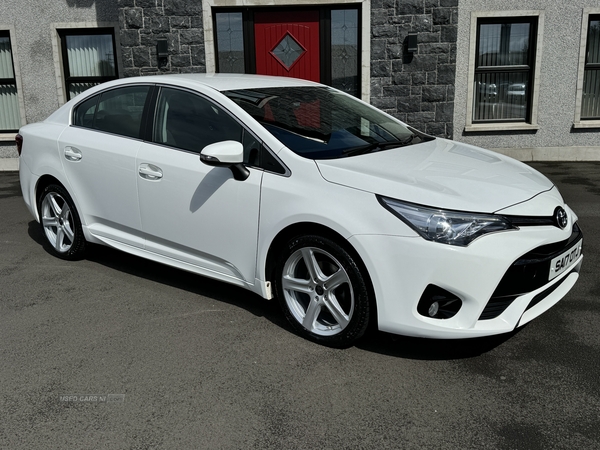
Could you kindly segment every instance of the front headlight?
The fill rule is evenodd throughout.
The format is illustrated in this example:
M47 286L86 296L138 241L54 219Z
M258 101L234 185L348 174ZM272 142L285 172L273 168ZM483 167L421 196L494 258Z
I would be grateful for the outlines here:
M376 196L383 206L406 223L424 238L431 241L452 245L465 246L484 234L518 228L514 226L504 217L497 215L442 210L404 202L386 197Z

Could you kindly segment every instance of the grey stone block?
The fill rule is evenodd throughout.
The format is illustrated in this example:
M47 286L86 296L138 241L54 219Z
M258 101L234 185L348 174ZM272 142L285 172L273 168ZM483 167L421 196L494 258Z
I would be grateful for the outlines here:
M424 0L399 0L396 6L396 13L399 15L406 15L423 14L425 9Z
M399 59L403 58L404 52L404 45L402 44L392 44L387 46L387 55L389 59Z
M441 42L456 43L457 39L457 26L453 25L444 25L442 26L441 27L441 33L440 40Z
M396 108L396 98L384 97L380 98L372 98L371 100L371 104L376 107L382 109L388 109L395 110Z
M430 32L420 32L419 34L418 32L417 40L419 44L426 43L435 43L440 42L440 33Z
M204 45L191 45L190 48L191 57L192 65L195 66L205 66L205 52Z
M434 71L426 72L426 76L427 80L426 84L429 85L434 85L438 84L437 81L437 73L434 69Z
M436 105L435 120L438 122L452 122L453 120L454 106L454 102L448 102L446 103L439 103Z
M159 34L153 34L151 30L142 29L144 30L140 30L140 45L149 47L152 46L156 46L157 39L161 37L161 35Z
M140 69L138 68L125 68L123 71L124 78L125 77L129 77L140 76Z
M414 55L413 60L408 64L403 64L403 70L409 72L424 72L436 70L437 66L437 57L433 55Z
M404 113L411 113L420 111L421 101L420 97L416 96L411 96L407 97L398 97L396 103L398 111Z
M146 67L150 66L150 50L146 47L138 47L132 49L132 53L133 61L134 66L139 68Z
M445 25L450 24L452 20L452 16L453 8L435 8L432 13L433 25Z
M170 24L171 28L176 29L183 29L190 28L190 19L189 17L181 16L171 16L170 19Z
M389 24L389 17L388 10L386 9L372 9L371 14L371 22L372 26L375 25Z
M371 42L371 60L386 59L386 53L387 41L384 39L372 39Z
M403 85L410 86L411 82L411 74L401 73L399 74L394 74L392 78L392 84L397 85Z
M435 120L435 115L434 113L429 111L424 111L426 112L416 112L408 113L407 116L407 120L411 123L425 123L434 122Z
M155 8L147 7L149 8L144 8L144 18L155 17L164 15L163 8Z
M431 32L433 23L431 15L415 15L414 18L411 29L411 31L416 32L420 32L422 31L427 32Z
M418 72L420 73L414 73L410 75L411 77L411 84L415 86L423 85L426 84L426 73L422 73Z
M397 30L395 26L391 25L378 25L372 27L372 37L376 38L381 37L392 37L396 36Z
M422 86L422 97L423 101L430 102L444 102L446 99L446 86Z
M154 33L166 33L170 31L170 27L169 18L164 16L159 16L157 17L151 17L146 20L145 28L150 30Z
M198 15L202 14L202 2L197 0L163 0L164 10L165 15L175 16L176 15L186 16L191 15Z
M183 45L185 44L190 45L199 45L204 43L204 34L202 30L198 29L187 29L179 31L180 37L180 44Z
M391 61L371 61L371 75L374 77L387 77L391 76L392 72L391 67Z
M190 17L190 27L192 28L196 28L203 29L203 19L201 15L199 16L198 15Z
M419 44L419 54L448 54L450 51L450 43L427 43L425 44Z
M123 47L134 47L140 45L140 39L138 30L123 30L123 28L120 32L120 42Z
M137 7L146 8L161 6L162 2L161 0L158 5L156 0L135 0L136 5Z
M449 85L453 85L455 81L456 65L454 64L447 64L443 65L439 65L437 69L437 80L438 84Z
M445 123L431 122L427 123L424 131L429 134L435 136L441 137L445 137L446 135L446 128Z
M410 86L390 85L392 86L383 86L383 97L406 97L410 96Z
M187 67L191 65L191 59L189 54L179 54L177 55L173 55L170 57L171 61L171 66L175 68L182 68Z

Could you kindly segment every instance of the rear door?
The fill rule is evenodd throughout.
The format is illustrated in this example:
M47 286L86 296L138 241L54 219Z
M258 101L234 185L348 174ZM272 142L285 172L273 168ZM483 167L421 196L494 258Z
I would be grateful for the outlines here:
M108 239L142 248L143 242L137 192L136 167L136 155L142 143L141 139L144 108L149 98L150 85L137 85L118 88L106 91L82 102L75 108L72 126L68 127L59 138L59 149L66 175L79 205L83 219L91 233L102 239Z

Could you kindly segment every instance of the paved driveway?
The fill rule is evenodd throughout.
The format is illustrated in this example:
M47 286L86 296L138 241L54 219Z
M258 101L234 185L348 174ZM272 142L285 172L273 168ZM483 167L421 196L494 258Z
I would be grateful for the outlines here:
M356 347L339 351L314 345L292 334L274 302L264 301L246 291L94 245L86 260L74 263L60 261L46 253L39 225L31 220L20 195L17 173L0 173L0 448L74 448L375 449L587 449L600 448L600 262L600 163L536 163L559 187L568 203L577 211L585 236L583 269L579 283L562 302L518 332L498 338L463 341L429 341L376 333Z

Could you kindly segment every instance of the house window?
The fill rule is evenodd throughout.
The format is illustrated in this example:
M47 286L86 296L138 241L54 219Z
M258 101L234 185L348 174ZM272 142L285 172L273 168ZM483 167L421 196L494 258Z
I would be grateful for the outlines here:
M589 18L586 49L581 106L581 120L600 120L600 15L590 15Z
M538 17L495 17L493 18L478 18L477 25L473 94L472 123L507 122L531 122L533 83L533 77L535 65L536 41L538 22Z
M64 68L65 84L68 100L82 92L94 86L107 81L118 78L118 70L115 57L116 52L113 28L98 28L96 29L70 29L60 30L62 56Z
M360 55L359 54L358 36L359 28L359 11L356 9L331 10L331 85L336 88L353 95L358 96L359 88L358 64Z
M10 36L8 31L0 31L0 132L8 132L17 131L21 124L21 118L20 114L16 80L13 62L11 43Z
M244 43L242 16L242 12L223 12L215 14L217 40L217 55L219 71L223 73L245 73L245 66Z

